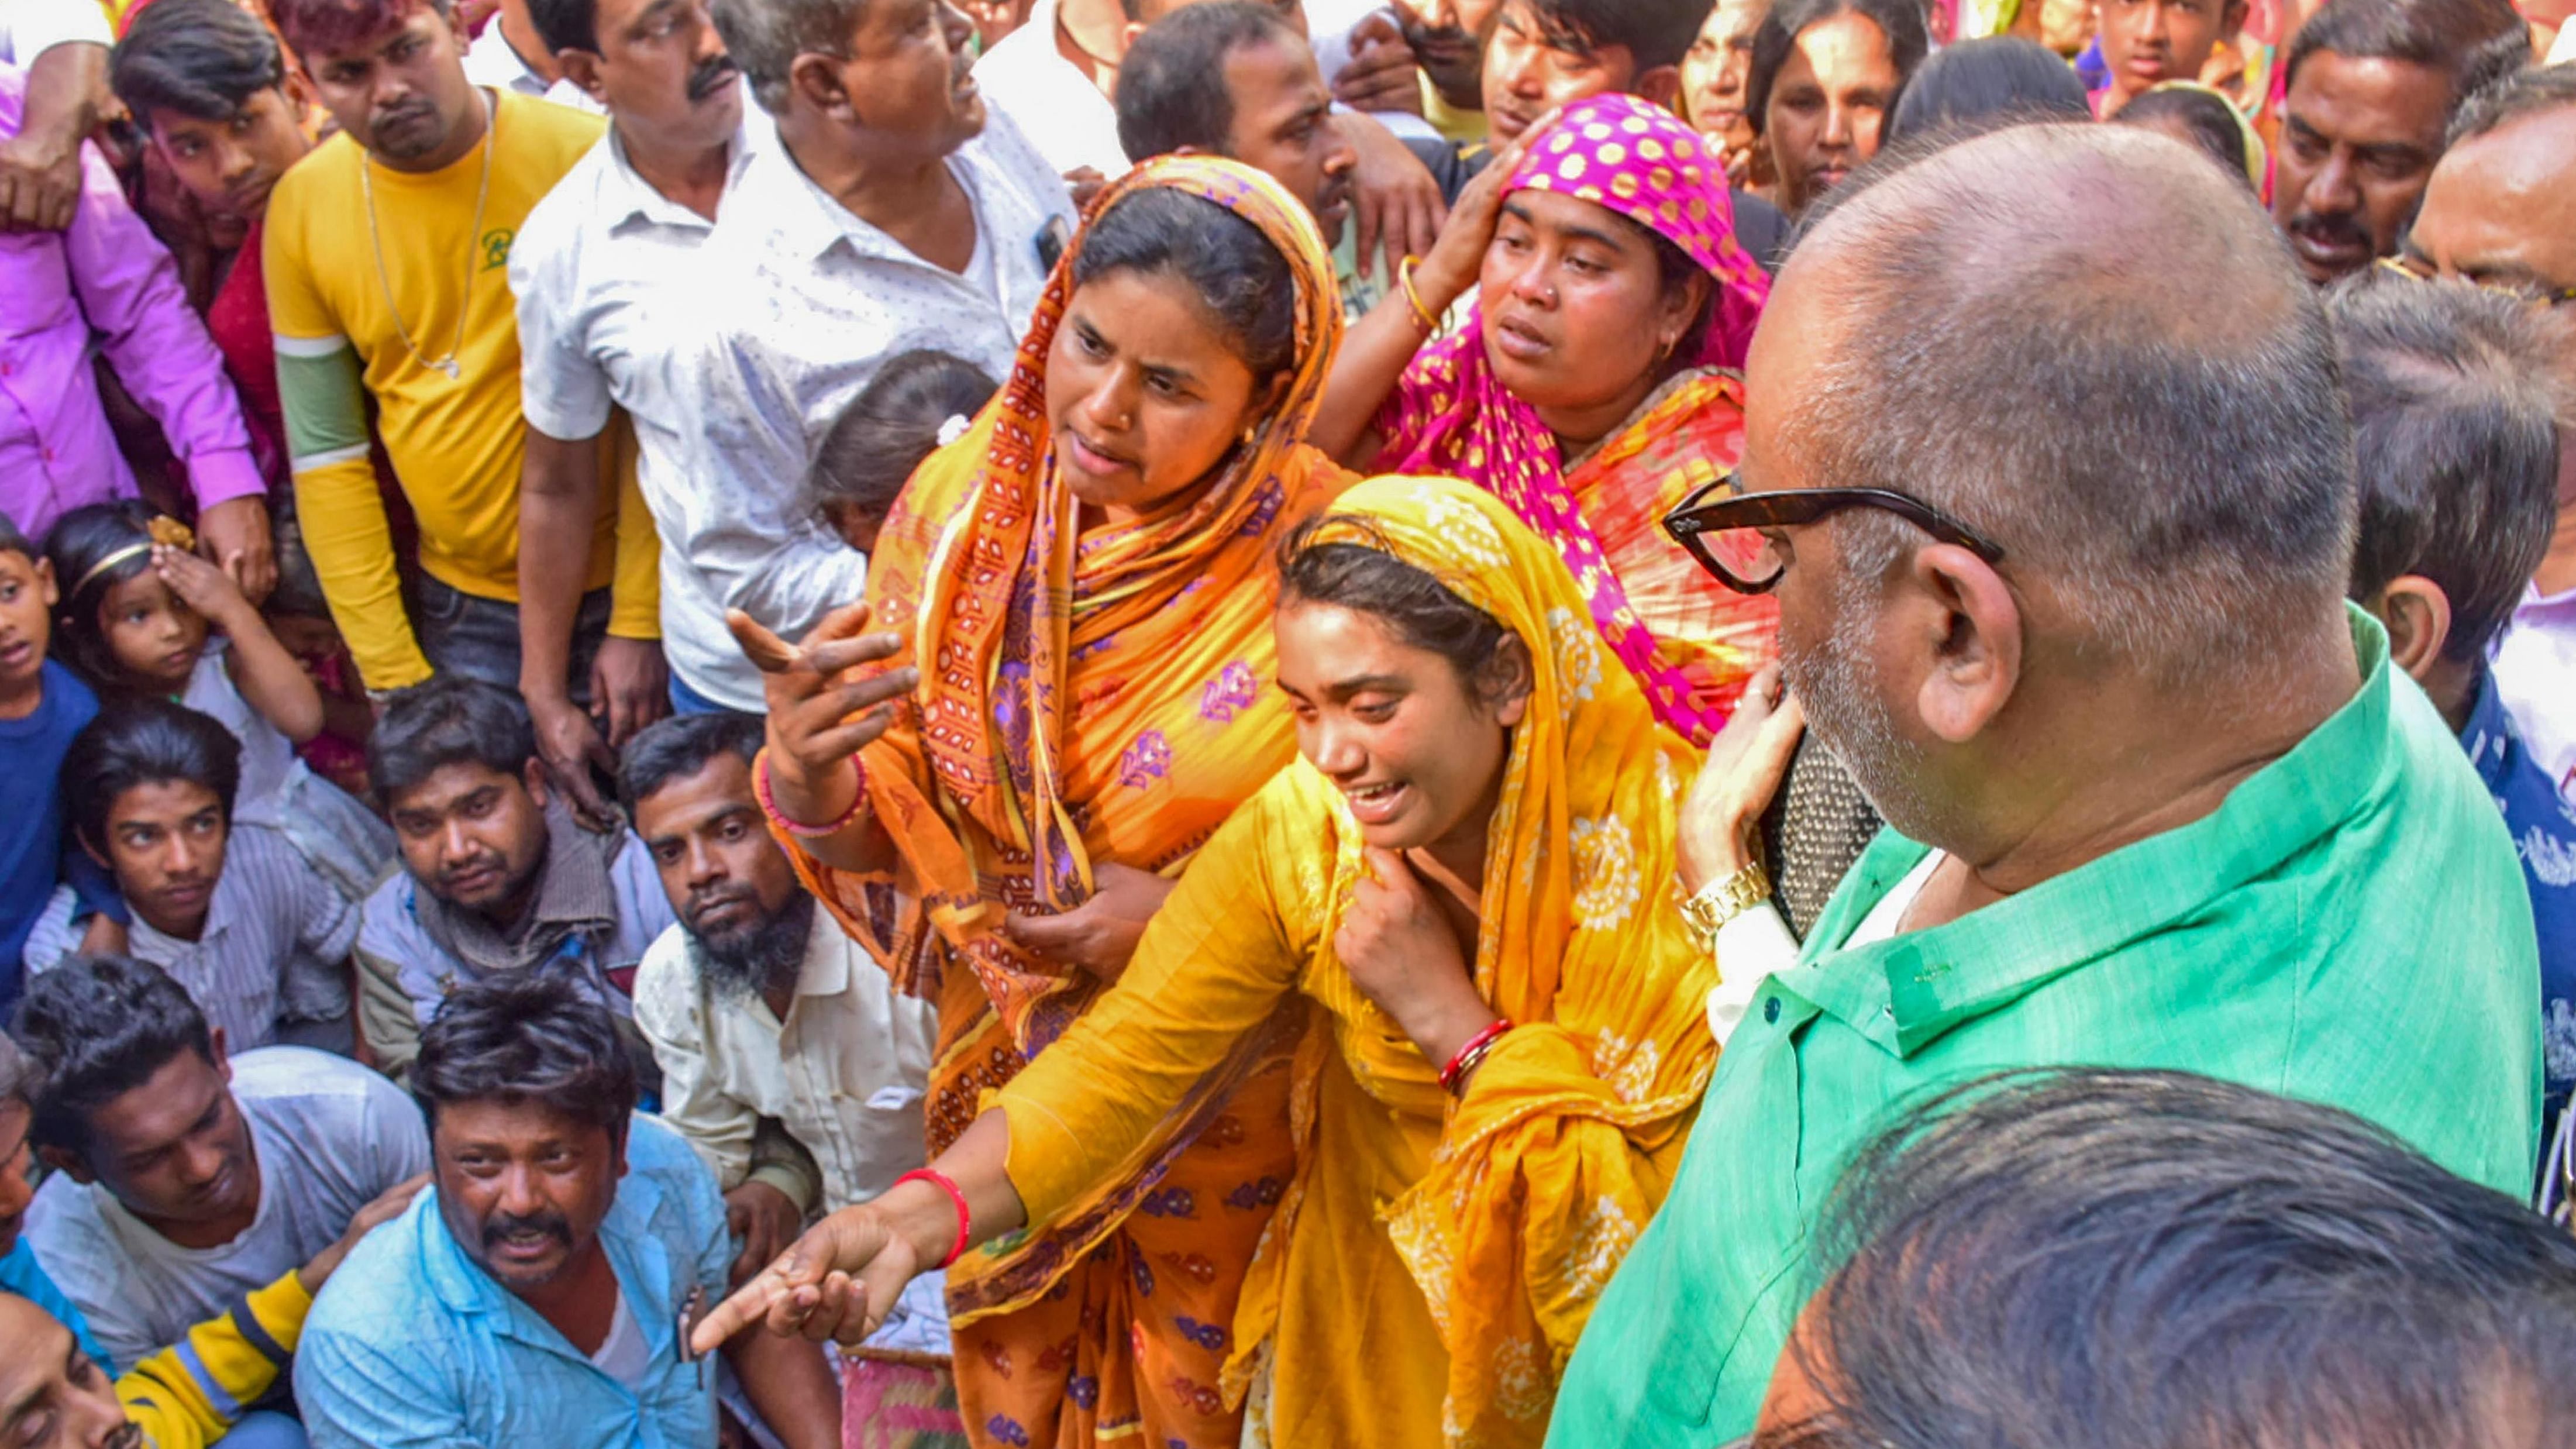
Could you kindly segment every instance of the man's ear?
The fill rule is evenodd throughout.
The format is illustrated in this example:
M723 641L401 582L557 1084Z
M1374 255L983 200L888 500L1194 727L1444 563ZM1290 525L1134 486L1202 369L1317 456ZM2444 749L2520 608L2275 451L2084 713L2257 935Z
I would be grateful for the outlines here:
M1122 59L1138 38L1142 36L1149 27L1147 23L1135 21L1128 21L1122 26L1120 34L1120 55Z
M568 48L556 52L556 62L562 74L585 94L604 103L605 99L599 78L599 57L591 52L575 48Z
M1629 88L1632 94L1658 107L1669 110L1677 109L1681 85L1681 74L1678 66L1666 65L1651 68L1637 75Z
M460 54L470 48L473 38L463 5L451 3L446 7L446 19ZM499 23L497 17L492 23Z
M855 118L855 106L843 83L838 62L834 57L818 52L806 52L795 56L788 73L788 87L791 97L800 97L814 109L827 114Z
M534 803L542 810L548 803L549 774L541 756L532 756L522 767L523 784Z
M85 831L75 829L72 833L85 854L103 869L113 874L113 863L89 839Z
M2445 592L2429 578L2412 574L2399 576L2382 591L2376 611L2388 631L2392 665L2421 682L2437 663L2451 628L2452 612Z
M1965 547L1938 544L1918 550L1908 568L1906 581L1918 598L1909 611L1910 646L1919 646L1927 658L1916 704L1924 727L1946 742L1959 745L1978 736L2000 714L2017 687L2023 648L2023 625L2018 602L1993 567Z
M44 604L49 609L61 602L57 580L50 558L40 558L33 559L33 569Z
M81 1157L67 1149L53 1146L38 1147L36 1154L50 1169L61 1172L77 1183L84 1185L91 1184L96 1180Z

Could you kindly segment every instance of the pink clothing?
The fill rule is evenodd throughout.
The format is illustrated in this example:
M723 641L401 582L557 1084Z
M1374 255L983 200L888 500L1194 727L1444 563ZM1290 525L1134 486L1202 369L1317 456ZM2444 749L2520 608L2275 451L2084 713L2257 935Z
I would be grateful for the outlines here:
M1702 743L1723 724L1734 695L1712 695L1660 647L1652 621L1633 605L1616 563L1604 549L1602 519L1587 515L1553 435L1535 410L1504 387L1487 359L1482 301L1462 327L1420 349L1375 421L1383 446L1373 468L1380 473L1453 475L1487 489L1557 547L1586 593L1597 632L1646 690L1664 723ZM1669 241L1710 275L1717 291L1693 363L1702 368L1741 369L1769 287L1767 275L1736 240L1725 171L1701 137L1666 110L1622 93L1578 101L1532 146L1506 184L1506 191L1546 190L1600 205ZM1657 537L1649 546L1677 553L1679 547Z
M113 439L90 364L93 337L118 378L158 423L187 469L199 508L266 491L233 387L207 331L187 302L173 260L129 205L97 147L83 145L82 194L73 222L64 233L0 233L0 509L30 537L40 537L61 513L79 505L137 493L135 480ZM23 115L24 73L0 65L0 137L15 137Z

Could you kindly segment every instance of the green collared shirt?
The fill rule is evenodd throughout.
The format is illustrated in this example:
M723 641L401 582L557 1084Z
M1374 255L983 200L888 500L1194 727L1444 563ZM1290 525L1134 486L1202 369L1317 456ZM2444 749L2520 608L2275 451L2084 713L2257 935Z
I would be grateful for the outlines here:
M2240 784L2214 813L1934 928L1847 950L1835 949L1929 849L1884 831L1854 868L1810 936L1800 963L1762 987L1723 1055L1672 1193L1601 1300L1561 1386L1550 1447L1713 1445L1749 1431L1787 1331L1814 1283L1805 1240L1844 1163L1910 1099L1986 1072L2033 1065L2085 1064L2189 1070L2341 1107L2383 1125L2457 1173L2522 1198L2538 1148L2539 980L2532 916L2512 844L2450 731L2415 685L2389 667L2385 632L2358 609L2350 617L2365 681L2354 697L2291 751Z

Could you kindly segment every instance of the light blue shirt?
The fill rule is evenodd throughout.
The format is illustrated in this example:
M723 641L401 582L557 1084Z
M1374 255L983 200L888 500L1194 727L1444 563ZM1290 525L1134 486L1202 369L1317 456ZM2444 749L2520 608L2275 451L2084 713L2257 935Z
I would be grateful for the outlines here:
M72 1332L82 1351L112 1378L120 1368L94 1339L83 1314L57 1287L38 1260L30 1244L22 1233L6 1254L0 1254L0 1289L32 1301Z
M731 1257L724 1208L711 1175L688 1145L658 1120L638 1114L631 1123L625 1174L599 1235L650 1355L639 1389L606 1373L469 1257L450 1234L433 1188L359 1244L327 1284L307 1320L296 1357L296 1398L314 1449L466 1449L470 1446L529 1446L533 1449L605 1449L609 1446L712 1449L718 1440L714 1374L677 1357L676 1315L691 1286L703 1286L710 1303L722 1299Z

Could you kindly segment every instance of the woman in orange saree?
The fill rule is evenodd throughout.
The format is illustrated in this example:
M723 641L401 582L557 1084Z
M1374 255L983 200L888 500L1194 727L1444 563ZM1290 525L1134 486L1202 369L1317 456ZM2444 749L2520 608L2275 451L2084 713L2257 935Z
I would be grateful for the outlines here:
M782 744L782 717L846 710L853 685L884 672L851 644L858 611L844 609L770 674L771 736L761 772L775 827L814 893L905 989L940 1003L940 1041L927 1104L930 1151L939 1152L1104 991L1179 869L1230 813L1295 756L1288 713L1272 689L1273 541L1351 481L1302 440L1341 330L1330 259L1304 207L1267 177L1225 160L1174 157L1142 167L1109 189L1052 276L1007 384L964 436L923 463L882 529L866 592L873 623L901 641L890 667L918 669L919 686L878 724L854 722L811 759ZM1075 1449L1113 1440L1234 1449L1240 1424L1217 1388L1242 1277L1291 1173L1287 1067L1298 1021L1283 1013L1184 1104L1164 1151L1066 1217L962 1257L948 1275L962 1416L978 1445Z
M1581 100L1507 150L1461 198L1439 244L1355 330L1312 437L1324 449L1371 471L1453 475L1490 490L1557 550L1583 589L1592 623L1670 728L1705 746L1775 646L1777 604L1717 587L1660 528L1662 515L1732 466L1742 453L1742 363L1769 281L1734 238L1725 172L1705 141L1667 110L1614 93ZM1427 325L1472 286L1477 303L1457 332L1426 339Z

